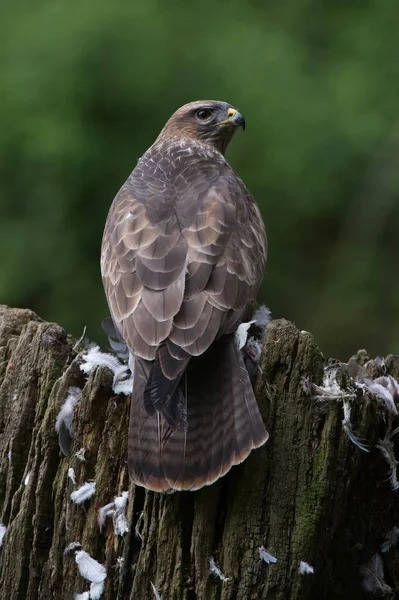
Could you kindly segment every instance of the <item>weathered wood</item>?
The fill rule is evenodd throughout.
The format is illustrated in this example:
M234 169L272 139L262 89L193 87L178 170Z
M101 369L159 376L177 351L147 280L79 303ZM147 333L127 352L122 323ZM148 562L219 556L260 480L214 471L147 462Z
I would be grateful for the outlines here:
M367 454L352 444L342 429L342 401L319 403L307 396L301 379L308 376L316 383L322 382L324 360L310 333L298 331L289 321L272 321L266 329L256 393L270 436L268 443L216 484L193 493L155 494L129 484L126 461L126 450L129 398L112 393L112 372L104 367L95 368L86 377L79 368L80 359L61 327L41 320L30 311L0 307L0 521L8 527L0 551L0 600L69 600L89 589L90 583L80 576L73 552L63 554L68 545L78 541L84 550L107 568L103 600L131 600L154 598L151 581L165 600L248 600L256 598L274 600L363 599L359 569L379 548L386 534L399 520L396 498L386 479L387 466L376 449ZM352 422L357 433L372 446L378 437L384 437L386 414L375 399L366 395L352 402ZM74 439L69 458L61 455L54 423L71 385L84 390L74 412ZM108 517L101 534L97 523L98 509L129 489L127 516L131 528L123 537L114 535L112 520ZM72 503L70 495L78 487L88 481L96 481L96 494L82 505ZM387 583L394 587L398 579L394 550L384 556ZM259 549L262 545L279 560L271 566L260 560ZM210 556L228 579L224 582L209 573ZM297 570L301 559L314 566L315 575L300 575ZM399 376L399 360L391 356L386 365L393 375ZM68 469L73 466L78 481L75 486L68 476ZM351 378L342 372L342 387L351 386ZM379 372L373 361L367 365L368 373ZM86 449L84 462L75 455L82 448Z

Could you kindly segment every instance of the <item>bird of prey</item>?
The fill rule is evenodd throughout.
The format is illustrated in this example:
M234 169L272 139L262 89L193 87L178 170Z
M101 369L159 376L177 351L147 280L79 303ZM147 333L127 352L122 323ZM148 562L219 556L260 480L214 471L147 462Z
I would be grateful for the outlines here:
M154 491L195 490L214 482L247 457L251 450L264 444L268 437L254 395L249 377L235 339L235 332L242 321L248 318L264 272L267 250L265 230L258 206L240 178L226 160L224 154L236 129L246 125L243 116L228 103L217 101L198 101L184 105L172 115L153 144L142 157L112 203L105 226L102 245L101 268L105 292L114 324L121 338L125 341L134 360L134 378L128 439L128 462L130 475L137 484Z

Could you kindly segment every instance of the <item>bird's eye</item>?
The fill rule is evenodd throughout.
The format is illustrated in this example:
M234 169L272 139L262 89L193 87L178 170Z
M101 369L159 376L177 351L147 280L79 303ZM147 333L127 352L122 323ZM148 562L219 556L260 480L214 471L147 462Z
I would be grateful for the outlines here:
M213 112L209 109L199 109L196 113L197 118L202 121L206 120L211 117L212 113Z

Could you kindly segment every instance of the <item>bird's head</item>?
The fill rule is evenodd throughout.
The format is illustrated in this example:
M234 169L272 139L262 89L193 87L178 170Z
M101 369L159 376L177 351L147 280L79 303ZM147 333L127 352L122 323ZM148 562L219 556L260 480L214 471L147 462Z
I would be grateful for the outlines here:
M229 143L238 127L245 129L245 119L234 107L225 102L209 100L192 102L181 107L170 118L163 129L162 134L170 137L186 139L190 139L210 144L223 154L224 154Z

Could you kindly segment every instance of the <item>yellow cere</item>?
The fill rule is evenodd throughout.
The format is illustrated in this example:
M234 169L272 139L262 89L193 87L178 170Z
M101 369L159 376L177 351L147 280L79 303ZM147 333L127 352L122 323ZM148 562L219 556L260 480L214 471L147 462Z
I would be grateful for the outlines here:
M237 111L237 110L233 108L229 108L227 113L228 117L228 118L232 118L236 115Z

